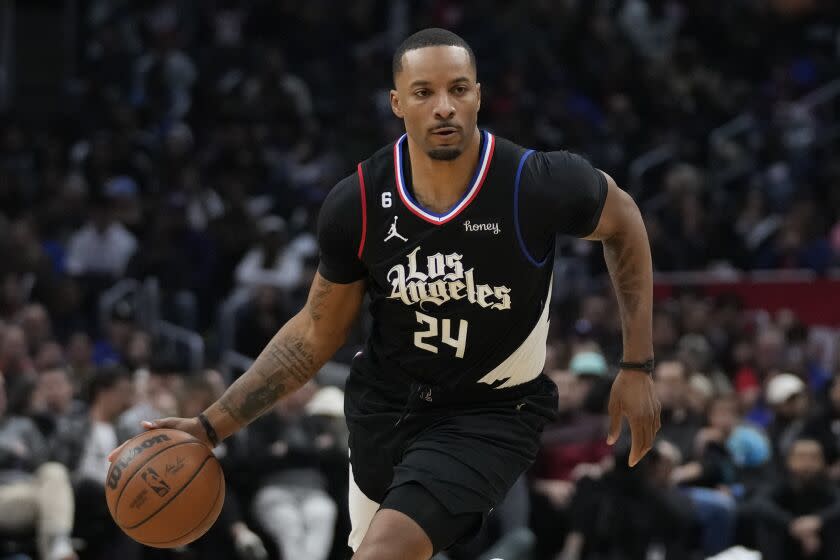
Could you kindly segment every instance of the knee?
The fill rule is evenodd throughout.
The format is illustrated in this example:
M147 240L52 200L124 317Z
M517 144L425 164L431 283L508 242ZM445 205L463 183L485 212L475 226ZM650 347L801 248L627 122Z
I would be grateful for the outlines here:
M335 519L338 513L338 508L334 500L329 495L324 492L318 492L308 504L307 511L311 516L326 520Z
M391 510L380 510L365 535L361 544L354 555L352 560L391 560L397 558L404 560L428 560L433 554L433 547L431 542L424 532L414 521L407 518L404 514Z
M56 462L47 462L39 467L36 472L36 476L40 482L49 481L53 482L58 481L64 483L68 486L70 485L68 469L63 464Z

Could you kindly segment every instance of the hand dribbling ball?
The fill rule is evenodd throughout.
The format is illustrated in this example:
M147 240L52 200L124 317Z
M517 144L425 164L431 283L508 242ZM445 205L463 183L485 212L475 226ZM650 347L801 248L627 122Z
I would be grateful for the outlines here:
M207 446L186 432L169 429L158 429L145 432L129 440L111 464L105 484L107 505L115 522L128 536L145 545L158 548L172 548L185 545L199 538L211 527L218 517L225 498L225 482L221 465Z

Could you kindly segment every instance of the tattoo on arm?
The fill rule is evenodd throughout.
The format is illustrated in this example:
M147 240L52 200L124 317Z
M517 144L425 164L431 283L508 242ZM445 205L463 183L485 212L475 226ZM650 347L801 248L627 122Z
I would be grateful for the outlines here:
M274 404L285 391L285 387L282 383L275 385L268 385L260 387L246 395L246 396L239 408L238 413L241 417L252 419Z
M623 236L618 236L604 244L606 262L612 276L617 295L624 313L631 315L637 312L641 298L643 277L642 272L639 268L639 260L631 243L625 243Z
M311 318L316 321L320 320L322 318L323 306L326 298L332 290L333 285L331 282L321 279L317 284L312 291L312 294L308 303L308 307Z
M317 371L316 362L312 351L307 342L298 337L277 335L269 344L254 363L251 371L257 375L242 375L219 401L220 409L232 417L240 424L247 424L271 406L279 399L306 383Z

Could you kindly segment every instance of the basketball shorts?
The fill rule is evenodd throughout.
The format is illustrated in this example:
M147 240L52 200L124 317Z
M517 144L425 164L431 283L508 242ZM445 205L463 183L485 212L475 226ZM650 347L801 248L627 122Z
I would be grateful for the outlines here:
M433 387L415 384L398 390L385 389L371 375L354 369L347 381L345 407L349 430L350 458L350 513L352 528L348 544L355 551L361 543L373 516L380 507L401 511L420 525L432 541L436 553L473 537L492 509L501 502L515 481L536 459L543 427L556 417L557 401L556 385L543 375L516 387L497 391L493 400L464 402L463 395L449 395Z

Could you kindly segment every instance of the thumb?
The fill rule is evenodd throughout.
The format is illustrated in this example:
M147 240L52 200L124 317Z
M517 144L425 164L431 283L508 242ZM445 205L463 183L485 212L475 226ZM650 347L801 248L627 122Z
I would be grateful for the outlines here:
M608 408L609 418L609 425L607 441L608 445L613 445L618 441L622 427L621 408L611 400Z
M107 458L107 462L111 463L117 458L127 443L128 442L125 442L110 452L110 453Z

